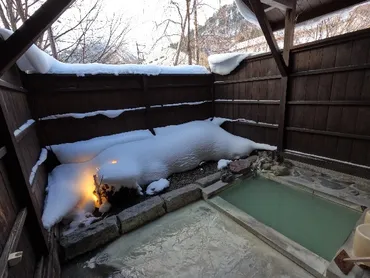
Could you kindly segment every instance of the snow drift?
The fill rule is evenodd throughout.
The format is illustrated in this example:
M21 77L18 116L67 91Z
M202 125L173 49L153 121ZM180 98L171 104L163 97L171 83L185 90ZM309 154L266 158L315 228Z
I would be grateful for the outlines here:
M116 75L123 74L139 74L148 75L171 74L209 74L209 71L205 67L197 65L168 66L148 65L125 64L117 65L101 64L97 63L83 64L74 64L64 63L57 60L38 48L34 43L17 61L17 66L23 71L27 73L58 74L75 74L78 76L83 76L87 74L93 75L100 74L112 74ZM0 28L0 35L6 40L14 33L7 29Z
M102 151L116 144L124 143L146 139L152 137L152 133L148 130L136 130L134 131L126 132L117 134L93 138L93 139L71 143L67 143L49 146L47 148L52 150L58 158L59 162L63 164L68 163L80 163L88 161L94 158L98 154Z
M208 58L209 65L211 70L211 72L221 75L227 75L231 73L240 63L242 61L247 57L250 55L246 53L224 53L222 54L218 54L210 55Z
M254 149L273 150L277 148L269 145L256 143L250 140L230 134L215 124L209 121L196 121L170 128L159 136L154 136L143 140L114 145L104 150L91 160L83 163L64 164L55 168L49 176L48 194L42 219L45 228L50 228L73 210L76 206L80 209L87 206L93 202L93 196L94 184L93 175L98 175L98 180L105 184L113 185L117 191L121 187L136 188L140 191L142 186L164 179L174 173L186 171L195 168L203 161L217 161L221 159L236 159L249 155Z

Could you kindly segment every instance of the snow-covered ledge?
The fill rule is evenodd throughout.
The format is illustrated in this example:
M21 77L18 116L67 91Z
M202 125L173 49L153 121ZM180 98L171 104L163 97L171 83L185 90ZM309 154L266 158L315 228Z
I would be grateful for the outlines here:
M221 75L227 75L231 73L245 58L249 56L249 54L247 53L241 53L237 52L235 53L227 53L210 55L208 58L209 65L211 70L211 72Z
M165 74L174 74L178 75L185 74L209 74L209 71L205 67L197 65L162 66L154 65L121 64L117 65L111 64L101 64L97 63L83 64L73 64L60 62L43 51L33 44L17 61L17 65L21 71L28 73L55 74L73 74L80 76L102 74L110 74L114 75L127 74L156 75ZM7 40L13 33L11 30L0 28L0 36Z

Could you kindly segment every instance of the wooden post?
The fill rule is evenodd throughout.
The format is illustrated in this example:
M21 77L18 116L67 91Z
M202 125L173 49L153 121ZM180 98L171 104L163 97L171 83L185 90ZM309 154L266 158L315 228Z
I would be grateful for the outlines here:
M287 76L282 78L282 93L280 101L279 125L278 134L278 151L280 152L284 150L284 135L286 119L286 105L289 87L288 85L290 69L289 66L290 55L290 51L293 45L294 39L295 13L296 15L296 0L294 0L293 7L292 9L286 9L285 22L284 44L283 57L284 61L287 68Z
M26 225L33 236L32 243L36 251L40 252L42 254L48 254L48 247L46 237L46 231L43 226L40 213L35 209L36 205L33 198L31 197L32 193L32 189L22 173L22 167L19 160L15 146L17 144L15 138L9 129L4 114L4 107L0 101L0 129L3 142L6 148L6 153L4 159L10 183L13 187L16 193L17 201L21 207L27 207L28 215L25 226Z
M148 130L154 135L156 135L151 123L150 118L150 106L151 106L149 93L148 92L149 88L148 87L148 77L145 75L143 75L142 78L142 83L143 97L145 100L145 108L146 106L145 113L145 122Z
M272 54L276 62L281 75L284 77L287 76L287 67L279 50L278 45L273 34L270 24L266 16L262 3L258 0L249 0L249 2L256 16L264 35L269 46ZM247 6L247 0L243 0Z
M21 27L17 30L5 41L0 44L0 61L0 76L16 62L17 60L32 44L64 11L74 0L47 0L30 18L25 21Z

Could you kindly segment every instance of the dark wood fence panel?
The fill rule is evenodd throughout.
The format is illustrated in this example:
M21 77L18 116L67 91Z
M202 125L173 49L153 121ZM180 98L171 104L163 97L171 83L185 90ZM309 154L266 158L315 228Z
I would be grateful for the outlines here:
M366 166L370 166L370 97L370 29L294 47L291 53L291 71L288 81L283 144L284 149L318 156L326 158L345 162L347 166L343 167L338 165L332 167L369 177L370 171ZM225 128L232 133L257 141L277 145L277 127L280 117L280 100L282 93L282 82L275 64L270 53L245 59L232 73L226 76L215 75L214 93L215 101L215 116L244 121L251 120L257 122L231 122L224 124Z
M28 182L31 174L31 170L38 160L41 152L40 144L37 135L35 125L32 125L17 136L15 136L15 149L22 168L24 179ZM5 111L4 115L7 124L10 131L14 131L31 119L31 114L28 107L27 98L26 94L22 93L3 90L1 95L3 104L2 106ZM37 184L33 183L28 185L32 188L33 193L32 196L34 199L39 217L41 217L44 200L39 197L43 196L46 183L42 184ZM46 178L47 173L44 173L44 181Z
M368 120L370 116L370 86L369 82L370 56L369 51L370 47L369 30L366 30L328 40L295 49L292 54L293 68L293 73L290 79L291 86L288 96L286 149L308 153L357 164L370 166L370 124Z
M107 118L106 116L100 115L78 119L70 117L51 120L47 120L38 122L38 125L41 144L44 146L82 140L87 140L96 137L140 129L147 129L145 109L136 111L125 112L115 118Z
M258 142L262 142L276 145L277 129L279 114L279 104L282 92L281 79L278 69L271 54L252 57L245 60L230 74L225 76L216 75L214 87L215 109L215 116L236 120L238 121L224 123L223 127L230 132L236 135L242 136Z
M33 277L36 266L43 256L47 261L50 256L56 256L50 248L51 244L55 244L55 236L42 228L41 217L44 200L44 191L47 181L47 174L43 166L39 167L32 182L29 181L32 169L38 160L41 150L34 124L25 129L17 135L13 132L31 119L31 115L27 100L27 92L21 85L15 74L9 71L0 81L0 129L2 135L0 141L0 231L0 253L6 252L3 249L6 242L15 233L9 233L15 223L16 217L26 210L25 224L17 230L21 231L18 244L15 251L23 251L22 261L14 267L2 266L0 268L7 267L8 277ZM46 274L48 267L56 274L48 277L60 277L60 266L58 260L54 260L49 266L41 266ZM52 252L48 256L48 250Z
M4 165L4 157L0 159L0 254L2 253L9 236L17 215L21 208L16 197L16 192L13 191L7 175L7 172ZM23 251L23 258L21 262L15 266L8 269L8 277L20 278L27 278L33 275L35 269L36 261L40 256L36 255L37 251L31 246L32 239L28 230L24 229L21 234L17 249L17 251Z
M140 110L126 111L114 118L99 115L79 119L71 117L61 118L50 120L42 120L38 122L38 133L42 145L48 145L85 140L96 137L140 129L148 129L165 125L176 124L199 119L205 119L213 116L212 103L213 96L212 91L213 75L165 75L153 76L125 75L115 76L101 75L80 77L67 75L24 75L24 86L30 91L28 98L33 118L38 119L51 115L71 113L83 113L106 110L135 109Z

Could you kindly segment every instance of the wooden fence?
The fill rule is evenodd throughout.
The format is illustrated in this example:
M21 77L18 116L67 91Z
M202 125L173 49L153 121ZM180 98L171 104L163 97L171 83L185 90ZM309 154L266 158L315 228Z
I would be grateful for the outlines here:
M0 249L1 256L0 263L0 277L30 277L35 273L38 265L38 277L58 277L60 273L60 267L54 233L49 233L42 227L41 218L44 200L44 193L47 180L47 174L43 166L39 167L34 179L30 180L32 169L38 160L41 150L36 133L35 124L22 132L13 133L31 117L27 102L27 92L22 88L16 74L12 71L3 76L0 81L0 129L1 133L0 146ZM9 267L8 262L8 255L17 251L23 251L23 256L21 262L15 266Z
M139 129L147 129L212 117L212 91L213 75L169 75L153 76L125 75L119 76L103 75L82 77L63 75L24 75L24 84L30 92L28 98L33 118L38 119L56 114L77 113L84 113L111 110L112 114L124 109L128 110L113 118L101 115L79 119L71 117L59 118L55 120L42 120L38 122L40 139L43 145L49 145L88 139L93 137L106 135Z
M277 145L280 139L283 144L282 148L289 155L302 160L354 174L369 177L370 153L370 30L365 30L299 46L292 50L286 97L284 100L282 80L272 56L268 54L249 58L242 62L240 66L228 76L215 76L215 116L245 120L226 124L225 128L235 134L271 144ZM283 127L282 138L278 138L278 127ZM303 159L301 153L309 154L312 159ZM280 116L285 112L285 120Z

